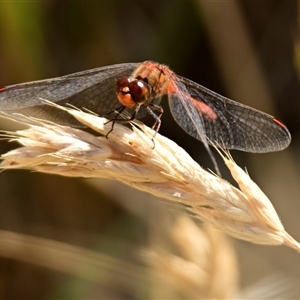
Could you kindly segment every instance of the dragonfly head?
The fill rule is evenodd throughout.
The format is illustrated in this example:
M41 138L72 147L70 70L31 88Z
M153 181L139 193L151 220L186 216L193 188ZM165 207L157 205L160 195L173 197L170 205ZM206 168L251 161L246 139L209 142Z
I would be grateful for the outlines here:
M125 107L130 108L135 106L138 104L143 104L148 101L149 98L151 93L151 88L148 83L144 80L139 78L135 79L133 79L129 77L122 77L117 80L116 88L117 90L117 95L118 99Z

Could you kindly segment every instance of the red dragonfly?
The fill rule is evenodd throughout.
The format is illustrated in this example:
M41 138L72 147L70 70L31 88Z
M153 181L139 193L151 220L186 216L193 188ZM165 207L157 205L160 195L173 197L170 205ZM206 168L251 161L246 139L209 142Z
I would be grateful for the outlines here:
M139 63L126 63L97 68L60 77L7 86L0 88L0 111L10 114L19 113L44 119L71 126L81 126L73 118L64 112L43 103L43 98L61 105L71 104L76 107L90 110L104 117L108 112L117 111L117 119L124 110L129 110L132 115L131 119L140 118L148 114L154 118L154 129L158 132L163 111L160 105L161 96L167 95L171 112L176 122L190 135L203 142L210 154L208 144L215 144L225 148L260 153L282 150L290 144L291 138L289 131L282 122L270 115L231 100L216 93L186 78L177 75L165 65L149 61ZM116 122L116 117L112 120Z

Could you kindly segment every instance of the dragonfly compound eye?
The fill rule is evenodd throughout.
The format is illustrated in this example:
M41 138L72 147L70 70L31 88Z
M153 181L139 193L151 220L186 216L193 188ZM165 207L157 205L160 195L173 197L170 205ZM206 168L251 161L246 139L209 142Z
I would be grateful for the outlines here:
M121 77L121 78L117 80L116 89L117 87L117 95L118 99L121 103L123 105L128 108L134 107L138 104L142 104L146 102L148 100L150 92L149 91L149 87L145 81L138 79L133 80L129 77Z
M134 102L138 104L142 104L144 103L148 100L149 96L149 87L147 83L142 80L134 80L129 83L129 86L130 92Z
M122 77L118 79L116 85L117 97L121 104L128 108L134 107L136 104L131 94L130 88L129 85L131 81L130 77Z

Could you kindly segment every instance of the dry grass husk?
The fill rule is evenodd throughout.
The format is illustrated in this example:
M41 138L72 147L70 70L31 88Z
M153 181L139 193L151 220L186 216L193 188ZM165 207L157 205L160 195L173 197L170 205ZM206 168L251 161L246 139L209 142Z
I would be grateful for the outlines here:
M23 147L13 150L1 156L2 161L0 167L4 169L26 169L65 176L92 178L105 178L118 180L133 187L147 192L175 203L183 204L202 220L234 237L256 243L274 245L284 244L299 251L300 246L284 229L270 201L260 189L242 169L238 167L227 152L219 152L240 189L234 187L223 179L203 169L180 147L173 142L159 134L155 135L155 147L153 148L153 131L142 124L135 122L131 129L116 123L108 138L104 137L111 128L111 124L106 124L107 120L91 114L74 109L56 106L60 109L66 110L79 121L102 136L96 135L70 127L62 126L45 121L28 118L29 129L6 133L12 141L20 143Z

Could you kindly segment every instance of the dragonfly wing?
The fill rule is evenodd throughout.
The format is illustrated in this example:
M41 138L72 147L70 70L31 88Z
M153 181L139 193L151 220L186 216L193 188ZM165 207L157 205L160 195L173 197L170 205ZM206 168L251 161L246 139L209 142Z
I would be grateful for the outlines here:
M234 149L249 152L261 153L281 150L287 147L291 140L290 134L286 127L272 116L226 98L192 81L182 77L177 76L176 83L179 91L183 90L185 92L176 92L171 97L169 103L172 114L177 123L190 135L202 141L201 135L205 135L208 143L213 144L229 149Z
M0 89L0 111L10 114L15 113L21 113L26 115L40 118L68 125L77 125L74 119L66 113L50 106L43 104L43 100L51 101L61 105L65 105L70 104L78 108L90 110L102 116L120 105L117 98L115 89L116 79L122 76L130 75L141 63L127 63L121 64L97 68L60 77L8 86Z

